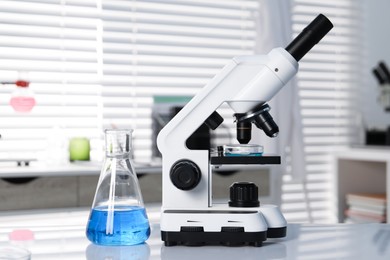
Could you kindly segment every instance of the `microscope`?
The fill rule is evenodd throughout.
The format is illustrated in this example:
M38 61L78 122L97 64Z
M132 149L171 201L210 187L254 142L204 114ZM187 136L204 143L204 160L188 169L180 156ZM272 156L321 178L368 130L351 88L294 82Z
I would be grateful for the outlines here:
M386 112L390 112L390 72L385 62L384 61L380 61L376 67L374 67L372 71L374 75L378 81L380 87L379 92L378 100L379 104L383 107Z
M258 247L268 238L286 237L287 223L279 208L275 205L259 205L257 186L251 182L236 182L230 188L230 201L225 204L212 203L212 166L219 166L227 164L241 165L250 164L280 164L280 156L262 154L262 151L253 153L228 153L223 146L218 148L218 154L213 154L208 150L191 150L186 145L186 141L203 122L214 131L224 120L216 111L225 101L233 111L236 123L238 145L233 145L233 150L250 148L251 130L252 123L270 137L276 137L279 131L278 127L269 112L270 108L267 102L298 72L298 61L332 29L333 25L324 15L320 14L285 48L275 48L266 55L243 56L235 57L194 97L180 111L160 132L157 138L157 144L162 156L162 181L163 191L161 215L161 236L165 246L185 245L190 246L213 245L224 245L228 246L247 245Z

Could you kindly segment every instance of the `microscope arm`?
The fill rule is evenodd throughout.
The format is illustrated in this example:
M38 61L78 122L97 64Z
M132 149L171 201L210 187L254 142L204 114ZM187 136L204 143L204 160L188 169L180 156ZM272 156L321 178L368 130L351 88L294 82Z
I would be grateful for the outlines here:
M223 102L227 102L232 109L237 113L247 112L255 106L270 100L297 72L298 64L294 58L285 50L281 48L273 49L267 56L247 56L235 58L218 74L163 128L158 137L158 146L163 156L163 186L171 192L164 193L163 197L170 197L171 193L173 198L165 199L165 206L171 200L176 207L180 204L180 198L184 198L182 207L188 206L188 200L192 201L191 205L206 207L211 203L211 197L209 193L211 182L210 178L209 151L205 150L189 150L185 144L188 138ZM175 188L172 184L169 176L173 165L183 159L190 160L197 166L200 173L199 183L195 189L184 192Z

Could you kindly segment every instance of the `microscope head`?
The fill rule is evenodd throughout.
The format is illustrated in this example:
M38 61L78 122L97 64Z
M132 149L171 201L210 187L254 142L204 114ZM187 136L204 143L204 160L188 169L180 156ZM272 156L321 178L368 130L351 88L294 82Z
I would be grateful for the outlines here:
M279 129L269 112L270 108L264 101L269 101L276 93L278 89L274 85L270 84L264 84L263 88L268 89L277 89L270 96L269 92L265 91L263 96L258 100L264 100L252 108L249 112L243 113L235 113L237 128L237 139L240 144L247 144L251 139L251 123L254 123L256 127L263 130L268 137L275 137L278 135ZM293 59L297 62L316 44L330 31L333 25L324 15L319 14L285 49ZM259 91L259 88L251 87L250 91L246 90L247 98ZM274 67L275 75L282 70L277 67ZM265 82L269 83L270 81L263 80L261 83Z
M273 119L269 112L270 108L268 104L263 104L263 103L256 106L250 111L246 113L237 113L234 115L236 118L236 131L237 139L240 144L247 144L251 139L252 123L258 128L264 131L266 135L273 138L277 136L279 132L279 128Z

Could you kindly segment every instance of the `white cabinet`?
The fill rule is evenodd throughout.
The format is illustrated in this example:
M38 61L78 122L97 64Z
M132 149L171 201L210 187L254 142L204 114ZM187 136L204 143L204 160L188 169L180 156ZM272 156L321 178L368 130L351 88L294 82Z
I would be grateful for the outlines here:
M334 165L335 167L334 173L335 195L335 210L337 213L336 217L339 222L342 222L344 218L344 212L347 206L345 199L346 194L359 192L366 193L387 193L387 223L390 223L390 216L389 212L390 208L390 148L368 148L352 148L348 150L336 153Z

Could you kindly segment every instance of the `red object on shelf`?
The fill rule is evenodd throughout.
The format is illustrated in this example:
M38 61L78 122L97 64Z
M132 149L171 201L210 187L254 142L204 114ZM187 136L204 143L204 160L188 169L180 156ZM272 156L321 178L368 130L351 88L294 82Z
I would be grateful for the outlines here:
M24 80L17 80L15 83L16 87L17 86L16 90L12 93L11 98L9 103L13 108L16 112L30 112L36 104L36 100L35 100L33 92L28 88L29 84L29 82Z
M21 80L17 80L15 83L16 86L21 87L27 87L29 86L29 82L27 81Z

